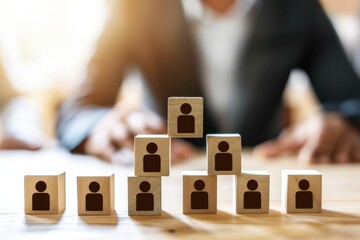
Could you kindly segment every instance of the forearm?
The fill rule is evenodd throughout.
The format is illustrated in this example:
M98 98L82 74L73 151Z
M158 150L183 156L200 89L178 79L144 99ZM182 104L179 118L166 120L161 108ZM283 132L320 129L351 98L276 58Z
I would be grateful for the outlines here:
M116 24L110 24L111 20L104 30L97 44L97 49L88 66L87 76L85 81L79 88L75 95L61 106L57 128L58 138L61 144L66 148L72 151L82 152L82 150L78 151L80 146L85 140L93 129L97 124L115 103L124 73L128 66L128 58L127 49L124 38Z

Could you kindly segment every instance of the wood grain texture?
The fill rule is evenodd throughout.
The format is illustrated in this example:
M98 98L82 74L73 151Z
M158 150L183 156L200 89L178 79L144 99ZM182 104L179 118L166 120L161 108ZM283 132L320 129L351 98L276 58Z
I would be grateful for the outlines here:
M161 199L161 177L147 177L129 176L128 179L128 216L142 216L161 215L162 208ZM148 196L152 197L153 204L151 204L152 208L153 209L147 208L149 205L149 198L145 198L145 200L141 200L141 194L145 194ZM142 184L147 182L149 184L149 188L144 191L140 189ZM145 208L141 209L140 206L145 204Z
M319 171L313 170L282 170L282 205L284 210L289 213L320 213L322 209L322 175ZM310 197L312 201L312 206L310 207L302 208L296 207L296 203L301 203L305 201L304 198L297 199L298 194L300 194L304 192L311 193ZM306 189L300 189L302 180L308 181L309 185Z
M24 191L25 209L25 213L29 215L45 215L58 214L62 213L65 209L66 205L65 200L65 173L62 173L58 175L26 175L24 178ZM49 210L35 210L33 204L36 200L34 198L35 194L40 194L44 195L45 193L48 197ZM41 181L45 183L44 190L38 191L36 188L37 183L41 182ZM44 204L40 202L40 205L44 206Z
M203 98L199 97L170 97L168 100L168 135L172 138L203 138ZM178 118L182 116L194 116L194 133L178 133ZM181 106L186 103L191 105L191 112L187 114L183 114L181 111Z
M137 135L134 139L135 164L134 168L135 176L169 176L170 171L169 168L171 156L171 142L170 138L166 135ZM152 146L156 146L155 150ZM159 162L159 170L157 166ZM158 172L156 171L161 170Z
M270 178L270 174L266 171L256 170L254 171L244 171L239 175L234 177L235 184L234 201L234 207L237 213L241 214L252 213L269 213L269 198ZM246 201L252 201L251 193L257 192L260 197L260 208L247 208L244 203L246 198ZM253 181L251 180L255 180L257 184L256 189L252 190L248 188L249 181ZM250 195L248 194L245 193L250 193Z
M108 176L77 176L77 189L78 215L111 215L114 211L114 174ZM102 210L87 210L87 196L93 196L91 195L96 194L102 198ZM94 182L99 184L99 190L92 192L90 189L90 184Z
M209 175L239 175L241 172L241 136L238 134L208 134L206 138L207 138L206 149L207 167ZM231 169L226 165L230 165L224 162L227 161L228 163L231 157Z
M360 239L360 164L328 164L304 165L297 162L295 156L282 156L269 161L255 157L248 149L242 148L242 170L249 170L266 169L270 174L270 210L268 214L237 214L233 207L233 176L217 176L218 194L217 206L218 210L216 214L183 214L182 203L183 199L182 178L182 170L206 170L206 159L205 152L183 162L172 166L171 177L162 178L162 214L157 216L128 216L127 195L127 179L129 172L133 172L133 166L120 166L103 162L95 158L81 155L71 155L60 149L53 149L36 152L12 151L0 151L0 181L2 190L0 196L0 226L2 239L28 240L53 239L187 239L291 239ZM62 170L66 172L66 209L63 214L53 215L24 215L24 175L36 173L39 168L45 173ZM281 204L281 169L315 169L322 173L322 189L323 197L321 213L305 213L289 214L283 211ZM115 194L116 204L114 213L110 215L92 216L77 216L77 176L95 175L94 173L107 176L115 172L115 181L116 187Z
M190 214L194 213L199 214L215 214L217 211L217 176L215 175L211 176L207 175L207 171L183 171L183 214ZM200 197L200 205L207 204L207 207L204 209L195 208L193 202L195 198L196 200L194 193L206 193L208 201L206 201ZM196 182L200 180L204 183L204 187L200 189L196 189Z

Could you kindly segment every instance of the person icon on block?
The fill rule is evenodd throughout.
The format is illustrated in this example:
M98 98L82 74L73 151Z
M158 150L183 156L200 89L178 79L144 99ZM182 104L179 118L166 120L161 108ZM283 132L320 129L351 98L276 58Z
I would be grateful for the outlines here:
M310 191L306 191L309 189L310 185L309 181L305 179L302 179L299 183L298 185L299 187L302 191L297 191L296 194L296 204L295 208L298 209L309 209L313 208L313 193Z
M160 155L156 154L158 147L156 143L150 142L152 143L147 144L146 149L148 153L143 158L143 171L146 172L161 172L161 159Z
M251 191L246 191L244 194L244 209L261 209L261 194L259 191L255 191L258 187L258 182L255 180L252 179L248 181L247 186L247 188Z
M100 186L98 182L91 182L89 185L89 189L91 192L86 195L86 203L85 205L86 211L103 211L103 195L97 192L100 190Z
M45 182L43 181L38 181L35 186L35 188L37 191L37 193L34 193L32 196L32 210L35 211L49 211L50 209L50 196L48 193L44 193L44 192L47 188L47 186Z
M215 170L218 171L232 171L232 165L233 159L232 154L227 152L229 149L229 143L225 141L221 141L218 145L218 148L220 152L215 155Z
M148 193L148 192L151 188L150 182L144 181L142 183L141 181L139 188L141 191L141 193L138 193L136 196L136 211L153 211L154 209L154 197L152 193Z
M195 133L195 119L193 115L188 115L191 113L192 109L191 105L187 103L183 103L180 108L180 110L183 115L178 116L177 121L177 132L180 133Z
M192 192L191 195L191 209L208 209L208 193L204 191L201 191L205 188L205 184L203 180L198 180L194 182L194 187L197 191Z

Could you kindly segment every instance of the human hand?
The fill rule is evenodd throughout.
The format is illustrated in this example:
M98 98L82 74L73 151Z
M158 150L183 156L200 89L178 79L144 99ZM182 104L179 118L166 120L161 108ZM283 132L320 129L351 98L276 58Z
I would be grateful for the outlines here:
M288 128L284 130L277 139L268 141L257 146L254 150L254 154L261 157L270 158L285 153L299 153L298 157L300 161L308 163L327 163L334 162L339 163L356 162L360 162L360 133L340 115L335 113L320 113L311 117L299 125L294 127Z
M35 151L40 149L41 148L41 144L34 143L30 143L26 141L11 137L6 137L0 140L0 150L22 150Z
M130 160L121 158L129 158L129 152L133 151L134 141L134 137L139 134L166 134L166 126L163 120L155 113L145 109L130 109L120 103L119 103L99 122L84 144L84 150L86 154L92 155L100 158L108 162L121 162L126 163ZM180 140L174 139L172 142L172 162L175 163L188 158L196 152L190 144Z

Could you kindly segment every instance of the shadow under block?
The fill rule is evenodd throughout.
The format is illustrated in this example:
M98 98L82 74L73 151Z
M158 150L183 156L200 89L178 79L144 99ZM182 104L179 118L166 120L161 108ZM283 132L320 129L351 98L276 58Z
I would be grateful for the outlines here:
M243 171L239 176L234 176L235 182L235 191L234 195L235 199L234 201L236 212L240 214L255 213L263 214L269 212L269 196L270 176L267 171Z
M166 135L137 135L134 140L135 164L135 176L169 176L170 155L171 151L171 142L170 138Z
M206 149L206 153L208 168L208 175L239 175L241 172L241 136L238 134L208 134L207 137Z
M27 175L24 177L25 207L25 214L32 215L54 215L62 213L65 209L65 173L62 173L58 175Z
M161 177L148 177L128 176L128 216L155 215L161 215L162 208L161 207Z
M77 186L78 208L78 215L111 215L114 211L114 174L113 174L109 176L81 176L77 177Z
M282 170L282 206L285 211L289 213L320 213L322 209L322 174L315 170Z
M208 176L206 171L183 171L183 214L213 214L217 213L217 175Z
M168 135L173 138L203 138L203 97L170 97L168 100Z

